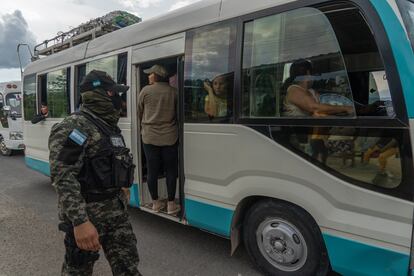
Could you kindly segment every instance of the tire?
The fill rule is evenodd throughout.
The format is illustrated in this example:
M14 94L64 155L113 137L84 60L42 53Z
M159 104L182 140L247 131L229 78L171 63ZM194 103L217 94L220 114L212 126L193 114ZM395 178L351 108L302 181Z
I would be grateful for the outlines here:
M319 228L313 219L306 211L295 205L286 202L273 200L265 200L257 203L250 208L243 222L243 237L245 246L249 256L258 268L266 275L295 276L299 275L302 276L326 275L329 268L329 262L323 240Z
M5 143L4 142L3 138L0 138L1 139L0 142L0 154L4 156L11 156L12 154L12 150L7 148Z

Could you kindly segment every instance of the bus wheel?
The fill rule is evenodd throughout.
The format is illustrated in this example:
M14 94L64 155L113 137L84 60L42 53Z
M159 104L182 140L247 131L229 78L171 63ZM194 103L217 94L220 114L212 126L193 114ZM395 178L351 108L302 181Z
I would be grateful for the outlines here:
M12 154L12 150L7 148L6 143L5 145L4 139L0 138L1 139L0 142L0 153L4 156L10 156Z
M267 275L317 275L319 270L325 270L320 265L329 263L326 259L325 247L318 227L311 216L306 212L300 208L292 204L273 200L266 200L255 204L248 212L245 218L243 228L243 236L244 242L247 252L259 269Z

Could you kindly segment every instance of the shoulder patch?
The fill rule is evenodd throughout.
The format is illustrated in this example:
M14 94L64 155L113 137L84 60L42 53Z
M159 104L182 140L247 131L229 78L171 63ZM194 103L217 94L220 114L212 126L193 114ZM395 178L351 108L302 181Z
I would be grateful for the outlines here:
M76 129L75 129L70 133L69 137L72 141L81 146L84 145L85 142L87 138L87 136L78 130Z

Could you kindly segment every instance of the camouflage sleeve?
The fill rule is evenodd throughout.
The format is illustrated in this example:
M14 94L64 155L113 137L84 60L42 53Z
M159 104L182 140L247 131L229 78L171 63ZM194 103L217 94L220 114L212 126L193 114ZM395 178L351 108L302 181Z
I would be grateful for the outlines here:
M86 143L81 145L78 144L72 141L69 137L73 130L76 129L76 125L63 121L52 128L49 140L49 149L50 153L49 158L52 183L56 190L58 195L58 201L60 212L66 216L71 221L74 226L80 225L88 220L85 201L81 194L81 186L77 178L83 165L83 159L85 152L84 148Z

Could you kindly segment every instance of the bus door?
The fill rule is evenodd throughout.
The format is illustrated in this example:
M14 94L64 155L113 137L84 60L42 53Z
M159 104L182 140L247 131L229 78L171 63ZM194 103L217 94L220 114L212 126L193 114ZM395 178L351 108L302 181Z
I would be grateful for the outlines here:
M163 168L160 169L158 179L158 197L163 203L164 208L157 214L163 216L176 220L182 219L184 198L183 195L184 176L183 171L183 141L182 104L182 92L180 88L183 78L183 72L184 34L180 35L175 35L171 38L165 38L157 42L151 42L146 45L137 47L137 49L133 49L132 56L133 71L135 71L136 88L133 96L136 109L138 109L138 100L139 94L143 87L149 84L148 75L144 73L144 70L149 68L156 64L161 65L167 70L168 76L166 79L170 85L176 88L178 93L176 110L179 132L178 143L179 147L178 152L178 175L176 193L176 204L181 204L181 210L178 214L168 215L166 207L167 199L167 195L166 176ZM137 206L146 211L152 211L152 199L150 195L147 183L147 163L143 148L141 137L141 126L137 115L133 122L136 126L135 141L133 141L136 147L136 151L138 172L137 179L138 185L137 193L138 201Z

